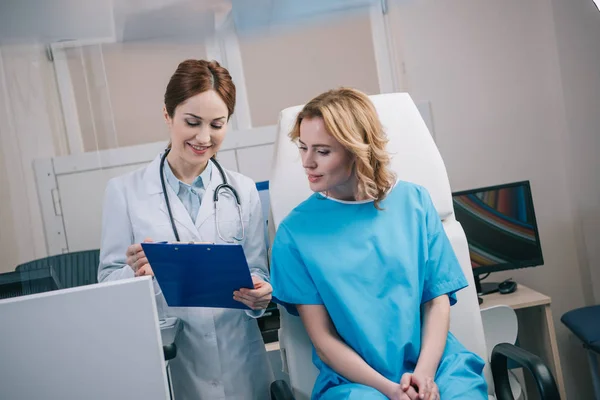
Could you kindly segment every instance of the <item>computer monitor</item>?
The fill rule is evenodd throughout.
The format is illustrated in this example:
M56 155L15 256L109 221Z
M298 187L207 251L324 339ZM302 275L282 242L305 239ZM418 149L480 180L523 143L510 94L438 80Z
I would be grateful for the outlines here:
M499 271L543 265L543 258L530 184L528 180L494 186L474 189L453 193L453 201L456 218L462 226L465 232L469 246L470 257L478 293L486 294L498 291L498 283L481 283L481 275Z
M3 299L51 291L61 289L61 285L53 269L51 266L33 270L8 272L0 274L0 299Z
M124 280L120 280L0 300L0 399L84 399L88 400L125 399L166 400L170 399L163 348L152 280L149 276Z

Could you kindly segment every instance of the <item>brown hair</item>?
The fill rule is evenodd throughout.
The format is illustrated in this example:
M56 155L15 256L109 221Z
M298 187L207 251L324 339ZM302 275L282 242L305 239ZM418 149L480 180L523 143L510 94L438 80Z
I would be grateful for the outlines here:
M228 118L233 114L236 100L236 89L228 70L220 65L217 61L195 60L189 59L180 63L171 78L166 88L164 98L164 102L167 113L172 118L175 112L176 107L190 98L196 95L209 90L214 90L224 102L228 109Z
M390 156L386 150L387 138L374 106L366 94L352 88L340 88L325 92L313 99L305 105L298 115L293 128L289 135L294 142L300 138L300 124L304 118L322 118L327 131L354 156L356 165L355 170L358 182L357 196L373 199L376 208L380 209L379 204L396 182L396 175L389 170Z

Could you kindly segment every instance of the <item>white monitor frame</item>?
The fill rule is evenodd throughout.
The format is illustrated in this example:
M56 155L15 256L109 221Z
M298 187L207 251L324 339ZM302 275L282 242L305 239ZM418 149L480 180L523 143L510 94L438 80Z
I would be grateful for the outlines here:
M163 350L152 282L149 277L138 278L98 284L8 299L0 300L0 384L1 398L9 400L49 399L73 400L84 399L90 400L123 399L168 400L169 395Z

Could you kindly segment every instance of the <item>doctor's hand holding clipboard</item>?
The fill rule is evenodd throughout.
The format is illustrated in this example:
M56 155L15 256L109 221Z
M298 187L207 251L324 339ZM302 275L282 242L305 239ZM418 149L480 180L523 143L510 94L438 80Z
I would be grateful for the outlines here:
M233 299L245 305L252 310L258 310L265 309L271 301L272 288L270 284L264 281L260 278L256 276L251 276L252 284L253 288L243 287L239 288L233 292ZM135 276L154 276L154 273L149 263L142 244L139 243L129 246L126 253L127 257L127 263L135 273ZM144 240L144 244L153 243L152 239L148 238ZM207 242L195 243L193 244L211 244ZM202 259L197 263L192 262L192 264L202 264ZM196 265L189 265L190 269L196 267Z
M218 152L225 138L236 101L236 89L229 72L215 61L187 60L180 63L165 88L163 116L170 140L167 148L146 167L109 180L105 192L98 278L100 282L146 275L155 276L153 280L157 309L161 317L178 317L183 327L175 342L178 349L177 357L170 362L173 387L178 400L214 399L235 400L267 399L273 376L257 321L271 300L264 221L258 192L255 183L249 178L235 171L225 170L218 161ZM158 242L180 242L190 253L186 263L179 263L169 272L168 258L156 264L150 250L144 251L143 244L156 251L162 245ZM243 282L245 287L232 287L219 298L222 291L196 290L225 282L227 274L231 270L229 284ZM209 242L223 257L209 262L208 247L201 245L193 249L189 242ZM185 282L180 298L174 296L173 282ZM235 269L225 260L237 251ZM175 269L185 279L171 279ZM188 304L211 304L211 306L184 306ZM166 251L175 249L167 246L160 249Z

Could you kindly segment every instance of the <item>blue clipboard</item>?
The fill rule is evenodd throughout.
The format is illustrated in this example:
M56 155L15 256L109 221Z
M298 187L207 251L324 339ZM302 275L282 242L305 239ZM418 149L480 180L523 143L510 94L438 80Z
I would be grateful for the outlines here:
M250 272L242 246L237 244L199 244L177 243L151 243L142 243L143 249L168 305L172 307L209 307L214 308L251 309L245 305L233 299L233 292L242 288L254 288Z

